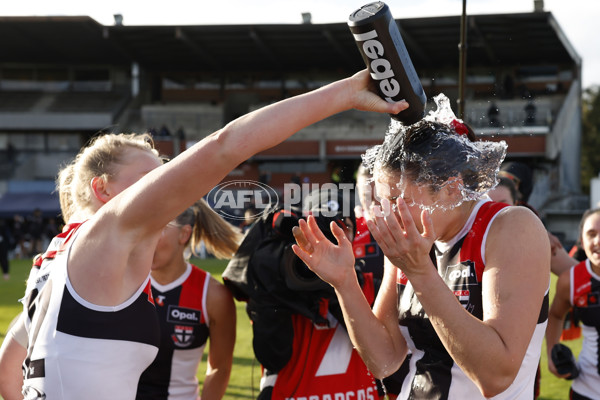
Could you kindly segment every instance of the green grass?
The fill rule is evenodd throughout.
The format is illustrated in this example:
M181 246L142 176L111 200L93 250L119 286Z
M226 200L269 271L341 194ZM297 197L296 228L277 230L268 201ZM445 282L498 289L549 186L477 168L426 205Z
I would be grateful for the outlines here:
M257 397L260 378L260 366L254 357L252 349L252 330L245 309L245 303L236 302L237 316L237 339L234 354L234 363L230 380L225 399L253 399ZM0 341L3 340L9 323L18 313L22 309L17 300L23 295L25 281L28 274L31 262L26 260L11 260L11 281L0 280ZM541 392L539 399L544 400L562 400L568 398L569 381L559 379L550 374L547 367L545 344L542 351L541 371L542 369ZM227 262L213 259L193 260L196 265L208 271L218 280ZM581 339L573 341L565 342L577 355L581 348ZM201 382L206 368L206 363L204 359L199 369L198 376ZM551 299L556 279L553 275L551 294Z

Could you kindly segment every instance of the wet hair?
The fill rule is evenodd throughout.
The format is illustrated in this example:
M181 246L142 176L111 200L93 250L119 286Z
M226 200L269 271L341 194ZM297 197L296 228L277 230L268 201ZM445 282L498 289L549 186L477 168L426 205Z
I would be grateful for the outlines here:
M123 163L128 149L134 148L149 152L159 158L158 151L154 148L151 136L147 134L118 134L110 133L93 138L89 144L82 149L72 162L63 167L58 176L57 185L63 216L66 220L77 211L90 208L92 204L92 191L90 183L97 176L109 181L118 171L117 165Z
M208 251L217 258L224 259L229 259L235 254L242 240L243 236L239 229L235 227L226 221L209 206L203 198L187 209L174 220L178 226L189 225L192 227L192 234L187 244L192 253L196 256L195 250L199 246L201 241L203 241Z
M357 179L360 177L368 179L373 177L369 169L365 164L361 162L357 170L356 175Z
M428 186L435 192L453 177L461 177L464 185L463 191L471 198L477 198L495 186L497 173L506 152L506 144L502 142L474 141L474 134L466 124L460 123L462 135L455 126L425 119L407 127L401 125L391 126L382 144L369 149L363 156L363 162L373 172L377 170L399 174L406 177L415 184Z

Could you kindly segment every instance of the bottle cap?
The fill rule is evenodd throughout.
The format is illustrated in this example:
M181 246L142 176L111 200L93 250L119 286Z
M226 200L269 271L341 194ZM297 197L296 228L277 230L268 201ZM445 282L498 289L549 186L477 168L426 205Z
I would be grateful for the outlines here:
M348 21L348 26L361 26L359 25L370 23L373 19L377 18L379 13L383 11L384 13L389 7L383 2L374 2L365 5L356 10L350 14Z

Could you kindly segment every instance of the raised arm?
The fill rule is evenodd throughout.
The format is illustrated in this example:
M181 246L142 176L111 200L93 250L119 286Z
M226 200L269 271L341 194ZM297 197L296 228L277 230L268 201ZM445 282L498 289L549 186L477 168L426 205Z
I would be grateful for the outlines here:
M325 281L333 286L341 306L350 338L370 371L376 378L381 379L390 375L398 369L406 355L406 344L399 330L398 323L396 276L397 269L390 265L386 265L384 277L373 310L366 300L358 283L354 266L354 258L351 244L341 228L333 222L330 227L338 243L337 245L330 242L322 233L313 217L309 215L308 222L300 219L299 226L293 230L298 244L293 246L293 251L316 273Z
M162 167L151 172L125 193L121 202L113 204L114 212L126 218L122 222L138 227L147 227L152 231L158 230L192 203L203 196L224 178L230 171L256 153L272 147L284 141L298 131L329 116L352 108L385 113L396 113L408 107L406 102L388 103L369 90L371 80L368 71L364 70L351 77L330 84L316 90L275 103L240 117L193 146ZM159 211L157 217L147 218L154 211ZM126 214L120 211L126 209Z
M156 167L156 162L143 177L133 176L128 180L136 182L125 189L121 187L109 187L113 192L122 191L113 195L101 185L104 180L96 179L100 186L94 188L105 200L94 216L82 229L69 256L69 276L76 291L88 301L101 305L115 305L127 300L147 276L155 244L163 227L220 182L230 171L254 154L279 144L301 129L334 114L353 108L386 113L396 113L408 107L407 102L389 103L369 90L371 79L365 69L351 77L332 83L314 91L278 102L238 118L185 151L166 164Z

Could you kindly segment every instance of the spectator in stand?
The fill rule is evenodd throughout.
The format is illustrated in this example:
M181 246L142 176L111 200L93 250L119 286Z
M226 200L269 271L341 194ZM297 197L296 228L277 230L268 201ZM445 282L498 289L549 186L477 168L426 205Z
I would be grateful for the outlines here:
M167 138L171 137L171 135L170 131L167 126L163 124L158 132L158 136L163 138Z
M489 126L494 127L500 127L499 113L500 115L499 109L496 103L492 102L489 107L487 112L488 116Z
M533 99L529 99L524 109L526 117L525 118L525 125L531 126L536 124L536 107Z
M593 400L600 399L600 361L598 351L598 343L600 327L600 254L598 250L600 246L600 209L592 209L585 212L580 223L580 241L588 257L560 275L556 284L555 296L551 306L546 336L549 370L559 378L573 379L568 399L577 400ZM582 325L583 341L576 368L579 372L577 377L577 370L559 371L552 357L552 351L555 345L559 345L565 317L572 307Z
M205 399L221 399L227 387L231 371L236 332L236 310L231 292L207 272L192 264L188 261L200 241L204 242L212 254L219 259L231 258L237 249L242 237L238 229L229 224L210 208L203 199L181 214L164 228L156 248L151 271L152 292L155 302L161 328L161 342L157 356L152 363L141 375L136 398L140 400L163 398L170 395L182 400L195 400L200 399L196 374L206 346L209 341L206 375L202 385L201 397ZM174 309L193 317L176 319L171 317Z

